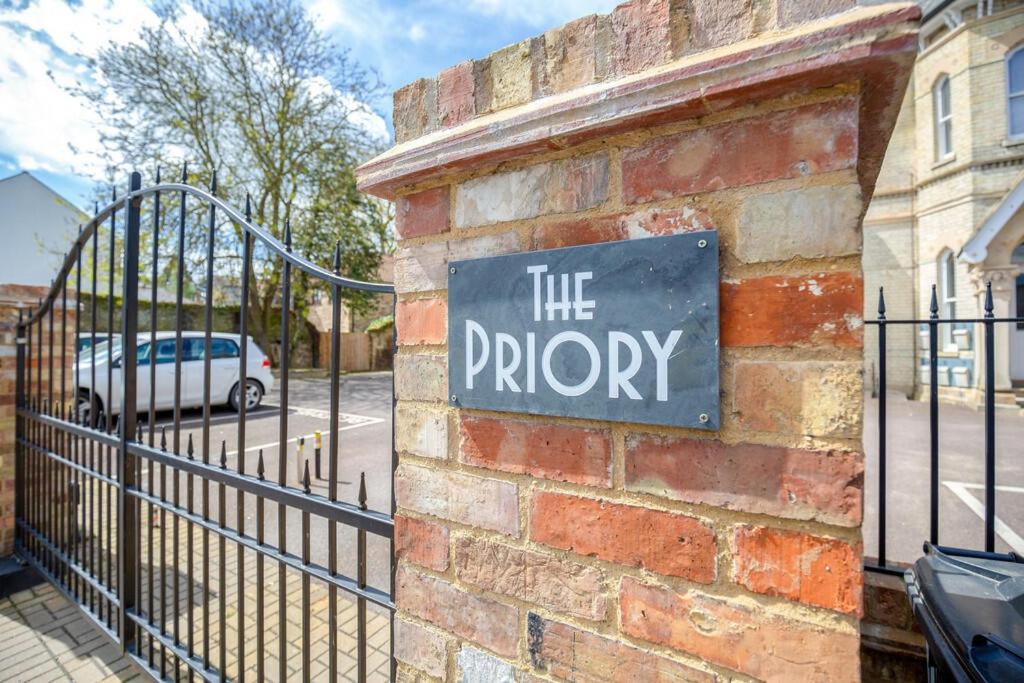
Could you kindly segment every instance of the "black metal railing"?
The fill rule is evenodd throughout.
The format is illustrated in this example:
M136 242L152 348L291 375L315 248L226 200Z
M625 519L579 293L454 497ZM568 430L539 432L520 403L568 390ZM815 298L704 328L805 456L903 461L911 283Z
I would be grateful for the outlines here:
M983 339L983 380L978 388L983 394L984 443L981 455L984 460L983 536L965 549L994 552L996 539L996 425L995 338L997 325L1016 325L1024 323L1024 318L995 318L991 283L986 283L982 318L940 318L935 285L932 287L928 319L887 319L883 288L879 290L877 319L864 322L876 328L878 344L877 425L877 556L866 558L866 570L902 575L906 562L892 562L887 549L887 497L890 492L887 479L889 464L887 460L890 436L887 432L887 332L891 327L910 326L915 331L927 332L928 381L927 386L928 416L928 537L919 539L937 546L940 540L940 428L939 405L940 401L939 366L939 332L941 326L976 325L981 327ZM1003 353L1009 353L1009 349L999 349Z
M342 293L349 288L393 297L393 285L356 281L340 275L341 247L335 248L333 273L294 253L288 227L283 242L253 221L249 200L241 213L217 197L215 176L208 191L189 185L184 170L181 182L142 187L141 175L132 172L127 193L100 209L81 229L45 298L19 322L17 358L16 479L17 552L81 607L87 616L155 679L311 679L319 670L333 681L347 675L364 682L370 674L369 612L386 621L388 632L383 675L393 677L394 543L394 446L389 449L390 510L369 510L364 472L353 502L339 500L340 369ZM331 292L332 314L326 496L312 492L308 460L294 481L288 477L291 281L298 270L323 284ZM265 259L283 259L277 470L272 479L260 448L254 468L247 467L248 306L256 245ZM211 430L212 343L217 221L233 224L240 232L241 259L236 450L230 467L227 442L215 444ZM183 425L183 311L190 199L206 210L202 414L197 443ZM161 232L167 227L161 197L177 198L175 302L173 416L171 423L157 429L157 289ZM138 330L142 208L151 201L151 293L148 336ZM98 349L101 231L106 232L106 332L113 330L117 274L120 269L120 363L116 362L113 342ZM368 582L367 534L388 544L389 571L382 587ZM144 427L138 416L139 345L147 343L149 391L143 406L150 416ZM327 662L318 670L312 661L314 619L318 620L326 610ZM354 531L352 576L342 572L339 563L339 532ZM325 556L312 556L311 526L329 535ZM266 503L277 505L276 544L269 542ZM106 354L106 392L97 391L97 353ZM350 646L339 614L350 606L356 618ZM301 539L288 538L289 511L301 515ZM115 364L119 369L120 409L114 417ZM91 360L88 391L76 361ZM255 505L255 533L246 529L247 503ZM76 348L84 333L92 343L81 359ZM73 296L73 345L69 337L69 296ZM89 330L83 332L82 307L87 295ZM230 490L234 490L234 520L227 519ZM288 580L297 574L299 587L293 593ZM312 588L325 593L324 600L311 596ZM296 648L293 629L302 632Z

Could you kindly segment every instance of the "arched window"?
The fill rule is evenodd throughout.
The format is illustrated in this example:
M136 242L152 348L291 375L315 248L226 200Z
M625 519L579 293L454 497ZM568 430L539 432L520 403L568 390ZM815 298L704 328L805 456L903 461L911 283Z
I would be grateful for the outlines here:
M940 256L938 264L939 276L938 296L940 307L940 314L941 318L949 320L956 318L956 264L953 252L946 249ZM944 348L953 347L952 325L941 325L943 344Z
M953 153L953 140L951 94L951 86L949 77L944 75L936 83L933 88L933 100L935 139L935 151L937 160L942 160L951 157Z
M1007 101L1008 133L1009 137L1024 137L1024 46L1009 53L1006 58L1007 78Z

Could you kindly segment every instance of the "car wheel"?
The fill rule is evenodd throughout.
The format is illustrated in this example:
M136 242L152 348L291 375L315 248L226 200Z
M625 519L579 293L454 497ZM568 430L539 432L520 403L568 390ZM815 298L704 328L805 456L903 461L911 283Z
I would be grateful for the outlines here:
M246 385L245 399L246 401L246 411L252 411L260 405L263 397L263 390L258 382L248 381ZM234 386L229 396L229 404L231 408L237 412L240 410L240 382Z

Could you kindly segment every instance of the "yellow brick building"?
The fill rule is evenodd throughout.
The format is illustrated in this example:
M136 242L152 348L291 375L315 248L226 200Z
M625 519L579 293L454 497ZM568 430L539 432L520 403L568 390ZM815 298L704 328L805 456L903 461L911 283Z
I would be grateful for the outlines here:
M924 2L918 61L864 223L865 313L870 319L878 305L878 288L884 285L888 319L927 318L934 284L941 318L981 318L985 282L992 282L996 318L1024 315L1024 159L1024 0L928 0ZM938 379L942 400L979 406L984 377L983 332L979 324L940 325ZM888 387L918 396L927 391L929 375L927 330L904 325L888 328ZM1018 395L1024 396L1024 330L1006 323L996 326L995 375L998 404L1013 407ZM877 381L878 346L874 329L868 329L865 344L867 385Z

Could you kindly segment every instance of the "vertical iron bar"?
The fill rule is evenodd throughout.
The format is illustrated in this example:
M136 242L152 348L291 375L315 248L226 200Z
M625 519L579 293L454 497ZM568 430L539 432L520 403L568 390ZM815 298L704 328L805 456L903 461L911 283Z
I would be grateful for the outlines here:
M80 224L79 229L79 239L76 245L75 330L74 344L75 348L73 356L75 369L73 378L74 422L81 425L80 405L81 357L79 346L81 335L82 259L82 253L84 246L81 241L82 229ZM81 545L79 537L81 526L79 519L81 498L82 476L75 469L72 474L74 497L72 539L72 560L82 567ZM74 460L78 465L83 465L82 442L81 438L74 436L73 441ZM75 579L73 595L80 602L84 602L84 587L81 579Z
M251 276L252 241L248 228L252 218L251 209L251 199L247 193L245 211L246 224L243 228L243 258L240 303L239 333L240 337L239 364L239 386L247 388L248 360L248 318L249 280ZM237 583L238 587L237 610L237 640L238 682L245 683L245 607L244 546L237 544ZM237 435L238 473L244 475L246 470L245 457L247 402L247 393L240 388L239 413ZM237 489L236 498L236 520L239 536L245 536L244 494L241 489ZM262 623L257 628L262 629Z
M181 191L179 197L179 219L176 270L175 319L175 357L172 449L175 455L181 456L180 434L181 430L181 376L183 353L183 315L184 259L186 231L186 191ZM180 543L179 514L174 514L173 519L173 538L172 561L174 568L172 576L172 586L174 610L174 642L180 645L179 620L180 603L179 550ZM188 654L192 657L192 616L191 583L186 585L189 591L187 602ZM175 469L172 494L175 507L179 507L180 481L180 473ZM189 583L191 580L191 536L192 526L190 521L185 524L188 535L188 551ZM181 184L188 184L187 161L182 168ZM188 474L188 508L191 512L191 487L192 475ZM178 678L180 671L179 661L175 657L175 678Z
M985 518L985 551L994 553L995 539L995 375L995 354L993 300L991 286L991 282L987 282L984 307L985 349Z
M211 202L209 206L209 218L207 239L206 264L203 371L203 410L201 443L203 464L209 464L211 400L212 311L215 234L215 205ZM202 616L203 622L203 666L208 670L210 666L210 578L209 555L209 529L204 525L202 530L203 580L202 592L203 596ZM202 513L204 521L209 521L209 479L202 477ZM215 196L217 183L216 170L211 179L210 194Z
M302 544L301 549L304 569L301 579L302 603L302 676L303 683L309 683L311 675L310 648L310 577L307 569L310 561L310 513L303 509L301 519ZM304 462L303 489L306 494L310 494L310 483L309 460Z
M44 506L45 522L44 532L48 534L49 540L56 545L56 517L52 502L56 500L55 495L55 478L57 467L55 462L50 458L44 456L43 460L46 473L45 484L48 494L47 498L52 504ZM54 413L54 351L53 347L55 316L54 303L51 299L48 303L47 358L47 411L52 417ZM57 435L54 427L46 427L47 447L51 452L57 451L53 445ZM48 557L51 574L56 576L58 567L58 560L55 554L50 552ZM51 281L50 292L56 283Z
M113 406L113 355L114 301L116 262L116 221L117 211L116 206L111 214L108 260L109 268L108 276L107 319L106 329L110 342L107 346L107 390L104 426L107 433L114 431ZM113 493L107 485L101 483L100 487L103 491L106 504L106 542L100 546L104 556L107 575L106 584L109 588L113 588L114 571L112 553L114 545L114 536L112 499ZM106 455L106 475L114 476L114 451L109 445L103 449ZM108 603L108 623L113 624L113 605ZM122 379L125 375L124 358L122 353ZM127 341L122 336L122 351ZM111 195L116 202L116 188ZM123 488L123 481L118 477L119 486ZM129 432L125 437L130 439L133 432ZM120 583L117 590L121 591ZM118 634L123 632L118 628ZM127 647L124 642L121 647Z
M390 514L393 522L397 511L397 504L395 494L395 477L398 465L398 452L396 446L396 421L397 395L394 382L392 382L391 431ZM397 676L397 661L395 657L395 625L394 612L389 612L389 644L390 680L395 680ZM390 549L390 598L393 605L396 600L396 576L397 566L395 537L393 533L389 543ZM397 357L398 347L397 326L392 324L392 359ZM397 295L392 294L392 320L397 320Z
M328 494L331 502L337 502L339 435L340 370L339 366L341 314L341 288L336 283L332 288L332 317L329 370L330 374L330 397L328 475ZM329 599L329 679L333 681L338 680L337 642L338 638L337 607L337 588L332 584L328 587ZM328 568L332 577L337 573L337 524L331 519L328 523ZM336 245L333 264L334 274L340 274L341 254L340 240Z
M256 651L257 681L266 681L264 667L265 650L264 643L264 560L263 553L256 552L257 589L256 596ZM258 494L256 501L257 544L261 547L264 543L264 498ZM262 448L258 451L257 476L260 481L265 480L265 471Z
M99 249L98 244L99 222L93 224L92 247L91 289L92 295L90 335L91 334L90 352L91 364L90 372L89 425L91 429L98 429L98 424L100 399L97 384L96 359L96 332L98 316L98 269ZM89 553L89 569L91 578L96 578L98 573L96 569L96 545L97 539L94 533L94 506L98 507L95 500L97 491L95 478L90 474L85 479L87 489L88 505L86 524L86 530ZM88 447L89 473L95 472L98 452L98 446L94 440L88 439ZM99 595L94 589L90 588L90 603L97 616L102 616L102 607ZM94 207L94 215L98 213L98 208Z
M366 599L360 595L357 599L357 629L358 639L357 666L357 679L359 683L365 683L367 679L367 611ZM367 572L366 541L366 531L361 528L357 528L357 582L360 589L366 588ZM360 510L367 510L367 496L365 478L365 472L361 472L358 499Z
M155 400L157 376L156 372L157 318L158 312L157 301L159 253L160 203L160 194L158 190L154 194L151 257L149 373L150 383L147 421L148 443L150 447L154 447L156 406ZM148 555L148 626L154 626L155 602L154 597L154 543L153 510L152 505L147 505ZM155 464L149 463L147 470L148 474L147 483L149 495L154 495ZM149 637L148 664L152 669L154 665L154 639ZM160 185L160 170L158 166L156 173L156 184ZM164 669L164 657L161 657L161 675ZM162 591L163 580L159 583Z
M219 559L218 570L219 602L219 663L220 679L225 682L227 665L226 598L227 589L226 576L226 557L225 538L223 534L218 534L218 555ZM218 486L218 526L223 531L226 527L226 488L224 483L220 482ZM222 440L222 446L220 458L220 466L222 470L227 470L226 441Z
M67 408L67 300L68 296L67 287L67 275L62 280L61 325L61 346L60 401L61 411L59 417L63 420L70 417L70 412ZM60 548L65 557L70 557L69 535L70 488L70 469L61 465L58 485L60 512ZM61 577L66 588L70 591L73 573L69 564L63 564L62 568ZM70 439L66 432L62 431L60 440L61 444L61 453L65 458L70 458Z
M25 539L19 523L25 522L25 507L27 494L25 476L25 462L26 450L21 444L22 439L27 438L25 419L16 413L15 422L16 437L15 451L15 541L17 546L25 546ZM28 332L25 326L23 310L19 307L15 341L16 347L15 402L17 407L26 408L25 384L26 378L26 349Z
M120 446L118 458L118 511L119 525L118 542L120 610L119 629L122 651L127 652L130 646L136 643L135 623L128 617L128 612L136 609L138 549L136 545L137 509L127 492L137 486L134 458L128 451L128 443L136 429L137 322L140 215L141 199L133 198L127 202L127 212L124 248L122 323ZM130 179L130 194L141 190L141 174L133 172Z
M930 399L929 410L930 442L930 532L929 537L932 544L938 544L939 492L939 462L938 429L938 308L935 284L931 291L930 314L928 325L929 337L929 376L930 382L929 395Z
M281 306L281 333L279 361L280 379L280 419L279 423L278 484L283 487L287 487L288 425L288 373L290 338L289 324L291 300L290 278L291 274L291 263L285 259L283 267ZM279 629L278 633L279 655L279 680L284 681L287 677L287 634L286 609L287 605L286 570L284 563L278 560L278 582L279 588L278 605ZM287 506L283 503L278 503L278 548L281 553L286 553L286 516ZM285 247L290 253L292 246L292 239L290 225L286 222L285 231Z
M887 388L886 365L886 310L884 298L884 290L880 286L879 291L878 314L879 373L878 416L879 479L878 536L878 564L884 567L886 562L886 475L887 471L886 454L886 392Z

